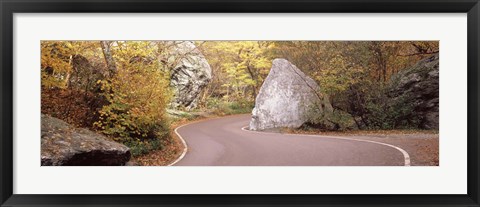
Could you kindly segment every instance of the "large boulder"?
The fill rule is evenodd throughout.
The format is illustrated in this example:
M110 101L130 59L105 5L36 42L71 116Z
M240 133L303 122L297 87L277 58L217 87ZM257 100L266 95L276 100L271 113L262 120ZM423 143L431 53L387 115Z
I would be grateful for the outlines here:
M166 43L170 45L167 53L168 53L166 62L173 67L171 69L171 85L174 90L174 99L172 104L174 108L184 107L188 110L196 107L200 95L202 91L212 79L212 71L206 59L192 41L174 41Z
M310 121L312 111L314 110L318 113L322 113L331 110L331 106L327 99L319 92L320 88L313 79L306 75L294 65L284 59L274 59L272 67L268 75L260 89L255 101L255 107L252 112L252 119L249 128L252 130L261 130L284 127L293 128L297 128Z
M425 129L439 129L439 54L435 54L418 62L418 63L411 67L401 71L392 78L389 84L389 94L391 104L405 109L409 112L401 117L401 121L406 122L407 125Z
M97 84L97 81L105 78L105 75L102 73L101 66L93 65L88 59L81 55L78 54L73 56L71 60L72 62L72 70L68 78L68 87L70 88L83 90L90 91L99 91L101 86Z
M86 129L76 128L59 119L42 114L41 117L42 126L41 131L41 165L44 166L58 165L77 166L102 166L125 165L129 160L131 156L129 148L121 144L108 140L103 136Z

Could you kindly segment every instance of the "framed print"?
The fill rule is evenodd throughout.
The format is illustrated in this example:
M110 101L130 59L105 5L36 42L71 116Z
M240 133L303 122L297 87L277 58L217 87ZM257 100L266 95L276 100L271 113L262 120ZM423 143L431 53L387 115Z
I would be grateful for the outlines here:
M454 1L445 0L391 1L346 0L333 2L318 0L296 2L287 0L233 1L167 1L157 0L137 2L128 0L96 1L1 1L1 88L1 206L8 206L213 206L368 206L372 205L393 206L479 206L478 139L478 56L478 0Z

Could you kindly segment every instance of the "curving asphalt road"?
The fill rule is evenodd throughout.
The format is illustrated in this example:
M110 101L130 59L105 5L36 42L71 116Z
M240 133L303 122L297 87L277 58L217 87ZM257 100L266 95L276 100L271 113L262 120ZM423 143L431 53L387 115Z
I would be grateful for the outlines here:
M185 154L173 165L178 166L404 166L410 164L408 153L402 149L395 146L377 142L362 140L356 140L352 138L314 135L299 135L261 132L250 131L242 128L248 125L251 115L238 115L197 122L182 126L176 129L177 134L183 138L188 147Z

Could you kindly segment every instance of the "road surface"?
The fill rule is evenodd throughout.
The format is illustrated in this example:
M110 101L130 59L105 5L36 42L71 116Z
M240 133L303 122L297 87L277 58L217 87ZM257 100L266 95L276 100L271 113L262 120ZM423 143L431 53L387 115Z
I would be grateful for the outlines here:
M314 135L301 135L258 132L241 129L249 124L250 115L238 115L202 121L182 126L176 129L177 134L186 142L187 148L186 153L173 165L178 166L404 166L410 164L408 153L401 148L383 143L362 140L346 137L338 137Z

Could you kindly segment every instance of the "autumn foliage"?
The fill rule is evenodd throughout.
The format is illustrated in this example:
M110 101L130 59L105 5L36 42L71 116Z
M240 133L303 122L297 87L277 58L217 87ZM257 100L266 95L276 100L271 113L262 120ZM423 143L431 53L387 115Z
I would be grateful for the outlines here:
M212 70L213 78L202 92L198 101L198 108L192 110L199 112L209 112L221 115L251 112L256 97L271 67L274 58L285 58L315 80L320 86L322 94L326 94L335 112L330 116L319 116L318 123L326 120L338 126L337 130L362 129L390 129L415 128L413 124L399 121L399 117L403 116L412 110L408 106L400 104L395 105L387 101L388 84L392 77L426 57L439 52L439 43L434 41L194 41L196 46L206 58ZM169 142L169 127L175 119L168 117L167 113L173 94L170 85L170 73L176 62L169 60L165 53L169 49L163 41L41 41L42 112L66 121L77 126L95 130L131 147L133 156L138 156L160 148ZM320 127L315 123L309 123L308 127ZM312 115L316 115L316 111L312 108Z
M90 92L75 90L70 90L59 88L43 88L41 94L41 112L63 120L77 127L87 128L91 128L96 121L98 121L100 116L98 112L103 106L107 104L106 100Z
M67 121L72 122L82 127L87 127L101 132L115 140L131 147L133 155L142 154L154 149L160 148L160 140L168 137L168 121L165 116L165 110L171 98L171 94L168 84L168 71L158 70L159 66L156 62L147 63L139 61L132 61L136 57L145 57L154 55L155 47L148 42L117 42L110 54L115 62L116 71L110 70L103 57L102 49L98 42L80 42L57 41L53 42L42 42L42 112ZM71 80L76 77L76 81ZM87 83L88 87L83 86Z

